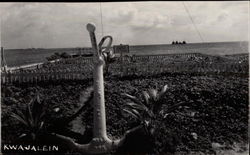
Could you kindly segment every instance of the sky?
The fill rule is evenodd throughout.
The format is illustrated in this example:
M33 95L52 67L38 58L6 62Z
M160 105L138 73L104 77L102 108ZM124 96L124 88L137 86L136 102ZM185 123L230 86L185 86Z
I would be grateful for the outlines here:
M0 27L1 45L5 48L44 48L91 47L89 34L86 28L86 23L94 23L96 26L96 32L97 40L100 41L102 36L109 35L113 36L113 45L122 44L136 45L157 44L170 44L173 40L181 41L185 40L188 43L203 42L213 42L236 41L248 41L249 27L249 1L222 1L218 2L214 1L199 1L193 2L189 1L183 2L180 1L170 2L159 1L155 2L146 1L144 2L129 2L75 3L0 3ZM193 25L189 15L190 14L194 23ZM198 35L198 30L201 35L202 39Z

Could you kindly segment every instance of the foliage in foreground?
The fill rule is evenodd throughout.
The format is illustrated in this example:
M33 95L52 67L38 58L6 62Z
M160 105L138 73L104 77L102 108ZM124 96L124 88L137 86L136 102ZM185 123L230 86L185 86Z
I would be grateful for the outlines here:
M142 99L139 98L125 93L124 95L132 101L125 104L123 108L123 111L128 114L134 118L146 127L151 126L150 123L158 117L163 117L167 115L168 113L172 112L177 109L181 106L188 103L183 102L170 106L166 109L162 108L164 104L167 104L165 100L164 101L165 94L168 88L168 85L166 85L159 91L159 93L157 89L150 89L147 91L142 91L141 95ZM153 134L153 130L149 133ZM127 114L123 115L126 116L126 115Z
M108 133L113 136L118 137L124 134L124 132L138 124L134 124L132 117L121 117L119 113L120 109L119 106L124 104L124 99L119 92L126 92L135 96L141 100L141 90L146 90L155 86L163 85L167 82L169 86L168 90L165 94L165 104L163 106L163 110L176 103L184 102L188 102L192 99L195 103L188 105L195 113L193 117L187 117L183 111L185 106L174 111L162 117L158 118L156 131L154 135L156 137L155 141L156 145L154 149L161 154L166 151L164 149L167 144L172 138L167 135L172 134L177 134L178 143L174 145L177 152L190 151L198 151L205 152L212 149L211 144L218 143L224 146L229 146L235 142L247 142L248 102L248 79L235 76L203 76L179 75L180 74L156 77L125 79L107 79L105 86L105 96L107 109L107 123ZM11 89L12 93L7 96L23 104L30 100L28 96L32 96L34 89L32 88L37 88L42 95L45 96L46 103L49 103L50 107L58 107L61 109L57 115L48 115L46 120L55 117L69 118L79 106L74 105L79 101L79 90L84 90L91 82L81 82L81 84L75 81L67 81L69 82L45 83L41 83L37 85L24 85L4 86ZM20 135L22 128L18 127L10 116L9 112L15 108L17 104L11 104L4 95L4 89L2 89L2 131L3 135L2 140L9 143L13 142L13 135ZM93 108L88 107L82 118L83 126L91 126L92 120L91 109ZM146 149L146 145L133 142L134 145L142 145ZM196 139L191 135L196 132ZM138 138L145 138L138 134ZM130 153L135 151L131 149Z
M30 100L31 101L24 106L26 107L20 107L15 110L11 115L14 119L18 121L18 123L24 126L25 132L20 135L17 139L18 141L23 142L21 141L28 142L37 142L39 143L43 141L45 135L50 135L51 133L58 132L64 132L64 134L70 133L74 135L81 135L73 132L68 129L68 125L80 115L86 108L86 106L90 106L89 101L90 103L93 97L93 91L91 90L90 94L86 99L86 96L80 95L80 102L81 106L76 112L71 115L67 117L59 118L52 118L48 119L47 115L51 115L48 113L50 112L46 103L45 100L41 100L40 94L38 93ZM55 108L52 110L56 115L60 110L60 108Z
M158 124L159 120L163 120L168 114L174 111L180 107L188 103L186 102L181 102L173 105L169 105L166 101L166 93L168 89L168 85L166 85L159 91L156 89L149 89L146 91L142 91L140 96L137 97L135 96L130 95L126 93L124 95L133 102L130 102L126 103L123 107L123 114L126 118L130 116L136 120L144 130L146 134L147 137L153 141L155 141L155 138L159 131L158 129L160 124ZM168 133L173 137L170 137L166 140L168 141L172 138L173 138L174 134L172 133ZM174 146L171 146L170 150L174 151L175 150ZM164 104L165 105L169 107L167 109L163 109ZM154 143L156 142L153 142L151 147L154 147Z
M26 106L24 109L18 109L14 112L12 113L12 117L14 118L23 125L24 125L27 130L26 131L26 132L21 134L19 138L27 138L33 140L31 141L36 141L38 137L44 130L44 125L45 107L45 103L40 100L39 94L37 94Z

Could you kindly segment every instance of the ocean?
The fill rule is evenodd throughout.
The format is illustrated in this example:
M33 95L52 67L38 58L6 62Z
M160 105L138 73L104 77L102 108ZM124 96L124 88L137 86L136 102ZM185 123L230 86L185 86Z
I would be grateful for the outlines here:
M134 45L129 47L130 51L128 52L133 55L150 55L182 53L200 53L214 55L228 55L235 54L248 53L248 42L216 42L212 43L189 43L181 45L182 44L174 45L169 44L155 45ZM56 52L61 53L65 52L70 53L76 53L80 51L80 48L63 48L39 49L34 48L30 49L4 49L4 56L8 67L13 67L22 65L26 65L36 63L47 62L46 57L48 57ZM89 50L87 50L82 52L89 53Z

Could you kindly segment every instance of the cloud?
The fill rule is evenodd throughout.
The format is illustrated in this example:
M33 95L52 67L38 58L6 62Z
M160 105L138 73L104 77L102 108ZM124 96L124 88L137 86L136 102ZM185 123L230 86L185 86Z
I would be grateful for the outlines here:
M123 5L122 5L119 3L104 3L99 6L100 7L102 7L102 15L105 21L117 24L121 24L129 22L133 19L137 10L131 3L126 3ZM100 15L101 17L101 14Z
M43 4L37 3L29 3L25 4L11 4L5 7L5 12L8 12L3 16L1 29L2 31L2 41L5 46L14 46L15 49L15 44L13 45L13 40L20 40L23 44L21 48L34 47L40 46L43 47L57 47L68 46L70 47L83 44L84 36L88 35L85 26L88 21L82 22L87 19L92 19L90 20L96 23L97 18L93 18L92 13L95 8L85 10L84 8L92 5L85 4L80 7L74 4L55 4L47 3ZM83 32L83 35L80 33ZM88 42L88 40L85 41ZM17 45L20 46L20 44Z
M73 47L90 46L90 42L89 35L85 27L87 23L91 22L96 24L96 33L98 40L104 35L109 34L113 36L115 44L125 43L134 44L169 43L174 39L181 40L185 39L189 42L199 42L200 40L188 15L184 7L182 2L115 2L109 3L101 3L101 8L99 3L4 3L0 4L1 16L1 41L4 47L9 48L20 48L41 47L45 48L58 47ZM248 2L203 2L184 2L196 25L203 37L208 41L247 40L248 25L247 25L249 9ZM102 9L102 14L99 10Z
M220 14L217 18L218 23L219 22L222 22L228 19L229 15L227 12L224 12Z

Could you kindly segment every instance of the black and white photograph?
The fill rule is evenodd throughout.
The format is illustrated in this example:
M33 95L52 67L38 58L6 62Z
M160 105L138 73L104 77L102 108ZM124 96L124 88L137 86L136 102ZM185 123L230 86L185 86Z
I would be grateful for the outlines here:
M246 1L119 1L100 2L0 2L1 88L1 139L1 155L104 155L249 155L250 122L249 115L249 37L250 18L249 11L250 3Z

